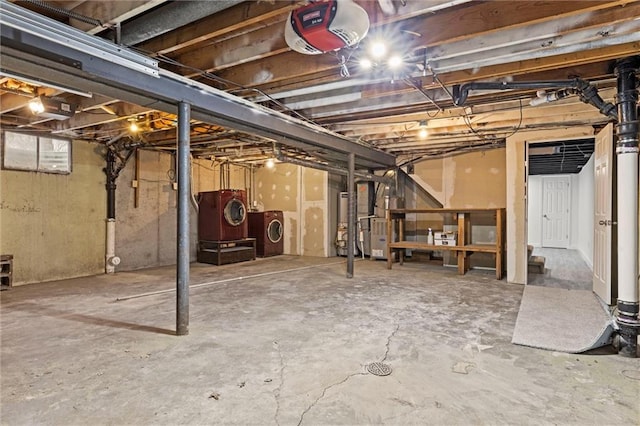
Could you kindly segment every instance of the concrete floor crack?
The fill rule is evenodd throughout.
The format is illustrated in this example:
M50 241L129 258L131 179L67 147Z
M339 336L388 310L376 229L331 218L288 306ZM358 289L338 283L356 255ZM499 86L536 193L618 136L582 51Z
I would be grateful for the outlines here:
M366 373L358 372L360 373L354 373L349 375L342 380L325 387L319 397L314 401L303 411L297 424L297 426L300 426L302 423L305 415L325 396L327 391L332 388L338 386L347 382L351 378L355 376L362 375L366 375Z
M284 382L284 371L285 367L284 358L282 352L279 347L278 342L274 342L274 345L277 350L279 357L280 365L279 378L279 382L278 386L274 391L274 397L276 404L276 410L274 416L274 418L276 425L280 426L278 418L280 410L280 395Z
M381 361L379 362L383 362L387 359L390 349L390 344L392 339L398 331L400 327L400 325L398 322L395 329L388 337L386 345L386 350L384 355Z

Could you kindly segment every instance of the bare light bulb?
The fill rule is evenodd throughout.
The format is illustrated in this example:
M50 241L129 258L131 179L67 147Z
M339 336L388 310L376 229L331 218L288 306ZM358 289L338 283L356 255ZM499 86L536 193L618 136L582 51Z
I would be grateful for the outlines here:
M368 70L372 68L373 66L373 64L371 60L367 58L364 58L360 60L360 67L363 69Z
M420 139L424 139L428 136L427 121L428 120L421 120L419 123L419 127L418 136Z
M136 132L139 130L139 126L138 126L136 121L132 121L129 127L129 129L130 131L135 133Z
M268 158L265 163L265 167L270 169L274 168L275 164L274 160L272 158Z
M391 57L390 57L388 61L388 65L391 69L395 69L399 68L402 64L403 62L402 57L398 56L399 55L395 55Z
M40 98L34 98L30 100L28 104L31 111L35 114L39 114L43 112L44 112L44 106Z
M370 48L370 52L373 57L378 59L383 57L386 55L387 51L387 47L385 43L381 41L377 41L372 44Z

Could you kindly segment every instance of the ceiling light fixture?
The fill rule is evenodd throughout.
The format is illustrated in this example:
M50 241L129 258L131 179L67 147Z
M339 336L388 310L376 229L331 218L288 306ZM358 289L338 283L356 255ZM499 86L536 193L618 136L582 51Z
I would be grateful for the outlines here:
M41 96L30 99L28 106L32 113L39 116L59 120L65 120L74 116L75 112L75 105L73 105L60 98L53 98L44 96Z
M129 130L133 133L135 133L139 131L140 129L139 124L138 126L137 119L135 118L130 118L129 121L130 122L129 126Z
M265 163L265 167L269 169L273 169L275 166L275 162L273 158L268 158Z
M29 101L28 105L33 114L38 114L43 113L45 109L40 97L35 97Z
M374 42L373 42L370 47L369 52L373 58L378 59L382 58L386 55L387 51L387 46L385 42L379 40Z
M370 59L366 58L362 58L360 61L360 67L365 70L368 70L372 68L373 67L373 63Z
M424 139L428 136L427 121L428 120L421 120L419 123L419 127L418 136L420 139Z
M394 55L389 58L388 62L388 66L392 69L397 69L403 64L403 60L401 56L397 55Z

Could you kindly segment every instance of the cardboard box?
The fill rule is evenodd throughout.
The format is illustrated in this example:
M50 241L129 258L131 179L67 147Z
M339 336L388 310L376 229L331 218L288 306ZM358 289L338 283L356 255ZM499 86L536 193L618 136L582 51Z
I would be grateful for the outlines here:
M457 232L453 232L451 231L447 232L441 231L436 231L434 234L434 244L442 246L455 246L457 241Z

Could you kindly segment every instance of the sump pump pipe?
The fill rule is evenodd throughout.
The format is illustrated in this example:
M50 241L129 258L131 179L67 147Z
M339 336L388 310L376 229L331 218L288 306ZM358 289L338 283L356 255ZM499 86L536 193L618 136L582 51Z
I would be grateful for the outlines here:
M597 88L584 80L576 78L571 80L530 81L512 82L474 82L453 86L453 101L456 106L463 106L467 99L470 90L499 90L522 89L543 89L550 88L567 89L571 88L576 90L580 96L580 100L595 107L604 115L617 120L616 106L609 102L604 101L598 93Z
M619 328L619 355L627 357L637 357L637 340L640 327L639 311L638 268L638 221L639 217L638 204L638 160L639 152L638 91L636 73L640 67L640 55L619 60L616 65L618 114L620 119L616 127L618 139L616 144L617 164L617 200L618 270L618 292L616 321Z

